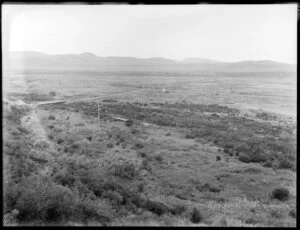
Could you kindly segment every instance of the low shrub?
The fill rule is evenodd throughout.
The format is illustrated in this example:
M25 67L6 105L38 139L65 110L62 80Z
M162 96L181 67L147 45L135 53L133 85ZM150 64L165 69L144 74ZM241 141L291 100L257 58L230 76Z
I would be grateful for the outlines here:
M55 120L55 116L51 115L49 115L48 120Z
M137 172L134 165L130 163L124 163L126 164L119 165L115 165L114 168L113 174L120 177L130 179L134 178L137 174Z
M129 127L133 125L133 120L127 120L125 124L125 125Z
M137 143L136 142L135 147L140 148L144 148L144 145L141 143Z
M123 205L127 205L130 209L128 210L131 210L132 209L131 205L133 205L139 208L145 208L146 200L142 198L139 194L135 193L128 192L128 191L123 189L121 192L123 197Z
M55 95L56 97L56 92L55 91L51 91L49 94L49 95L54 97Z
M294 209L292 209L289 213L290 216L294 218L296 218L296 210Z
M140 151L139 150L138 155L143 158L147 157L147 154L144 152Z
M261 168L255 167L248 167L250 168L246 168L246 169L242 171L245 173L256 174L261 173L262 169L261 171Z
M22 179L23 177L27 177L35 173L37 173L36 172L38 168L36 163L31 159L26 156L23 156L21 155L17 157L15 156L10 158L10 174L9 176L12 182L19 183Z
M88 140L91 141L92 141L92 136L87 137Z
M207 188L208 188L209 191L214 193L218 193L222 190L216 185L208 184Z
M272 194L272 198L277 199L283 201L288 199L289 195L289 190L285 188L281 187L282 188L277 188L274 190L273 190Z
M18 129L21 133L28 134L29 134L29 132L26 128L20 127L18 127Z
M132 129L131 132L133 134L138 134L139 132L140 131L136 129Z
M84 122L80 122L80 123L75 124L75 126L84 126L85 125Z
M113 99L103 99L102 102L117 102L117 100Z
M17 199L14 208L19 211L17 218L20 221L25 221L40 220L49 222L52 221L58 221L66 218L70 216L72 211L69 206L72 206L72 197L69 191L65 188L61 186L55 184L48 178L42 178L38 176L28 177L20 184L19 189L20 195Z
M154 119L154 121L155 123L160 126L169 126L173 127L176 126L176 122L174 121L173 120L173 119L165 117L160 117L156 119Z
M278 165L278 169L292 169L294 166L292 162L287 159L284 159L280 160Z
M4 153L11 156L18 157L21 155L25 154L25 155L29 152L31 148L30 147L25 141L24 139L19 139L17 140L6 140L3 147L3 153Z
M229 149L227 148L225 148L223 149L224 153L228 153L227 154L229 153Z
M257 219L253 217L250 217L246 219L245 222L247 224L251 224L253 225L259 222L258 221Z
M22 134L20 133L22 132L18 131L15 130L11 132L12 135L18 137L18 136Z
M65 186L72 187L74 184L76 180L76 179L74 175L63 172L61 172L57 174L54 177L54 181L63 186Z
M185 206L186 205L176 204L171 211L172 214L175 215L181 215L183 213L187 210L187 207Z
M162 162L163 161L163 157L161 155L157 155L156 157L155 155L155 160L159 162Z
M147 200L143 206L143 208L156 214L159 216L160 216L168 212L169 210L167 206L162 203L154 201L148 200Z
M3 110L5 116L4 117L14 124L16 124L20 125L21 123L21 117L23 117L30 109L28 107L22 106L13 106L12 104L11 109L11 111L9 111Z
M195 139L197 137L195 135L191 134L186 134L185 137L185 139Z
M57 144L61 144L65 141L64 140L60 138L57 140Z
M50 147L48 143L49 142L47 142L43 140L40 141L35 144L35 147L42 149L45 149Z
M113 146L113 144L112 143L108 143L106 146L108 147L106 148L112 148Z
M221 157L220 156L216 156L216 161L220 161L221 159Z
M191 214L190 221L193 223L197 223L201 222L202 218L202 217L199 210L198 209L194 207L192 212Z
M137 185L137 189L139 193L143 193L144 191L144 183L140 183Z
M260 153L253 153L248 155L250 158L250 162L259 163L267 161L267 158L263 155Z
M151 166L150 168L149 160L146 158L142 160L141 165L141 170L145 169L146 170L151 171Z
M250 161L250 157L248 155L244 154L240 154L238 158L238 160L244 163L249 163Z
M109 191L104 191L102 195L103 198L106 198L110 200L111 201L113 205L118 207L122 205L123 203L123 199L122 195L118 192L117 191L107 190Z
M263 167L270 168L273 166L271 161L268 161L264 163L263 166Z
M75 143L74 142L71 146L72 150L73 148L74 150L79 148L80 147L79 144Z

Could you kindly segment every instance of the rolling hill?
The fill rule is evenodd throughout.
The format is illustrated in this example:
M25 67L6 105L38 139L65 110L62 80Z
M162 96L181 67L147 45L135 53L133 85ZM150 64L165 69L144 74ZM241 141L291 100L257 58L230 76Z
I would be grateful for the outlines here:
M296 65L281 63L269 60L255 61L250 60L238 62L224 62L202 58L188 58L181 61L177 61L160 57L150 58L120 57L108 56L110 57L100 57L90 52L86 52L78 55L76 54L71 54L51 55L44 53L27 51L25 52L10 52L5 61L7 69L21 69L48 68L54 69L57 68L70 68L74 69L81 68L91 68L99 70L107 70L111 71L116 70L128 70L133 71L137 70L172 71L194 71L217 72L262 72L285 71L296 71Z

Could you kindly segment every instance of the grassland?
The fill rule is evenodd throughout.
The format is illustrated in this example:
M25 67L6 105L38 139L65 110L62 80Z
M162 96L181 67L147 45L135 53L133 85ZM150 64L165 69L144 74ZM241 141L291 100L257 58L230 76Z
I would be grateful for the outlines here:
M80 73L62 77L57 74L39 73L25 73L23 80L12 80L11 89L7 88L7 102L3 103L4 221L6 225L122 226L227 226L270 227L296 227L296 133L294 84L290 77L280 78L281 84L275 79L253 75L249 76L232 75L199 77L196 72L182 78L180 74L162 76L127 73L122 78L117 74L88 74L84 81ZM18 98L28 103L111 94L115 92L129 92L118 96L104 97L100 99L100 125L98 121L98 105L96 101L90 101L35 107L13 103L9 99ZM127 123L115 118L125 118Z

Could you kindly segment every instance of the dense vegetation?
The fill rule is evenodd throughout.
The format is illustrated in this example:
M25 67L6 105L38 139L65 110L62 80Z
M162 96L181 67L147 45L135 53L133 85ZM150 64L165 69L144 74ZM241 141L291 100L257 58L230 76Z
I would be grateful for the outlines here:
M278 117L269 115L265 113L259 113L255 116L261 120L240 116L238 110L236 109L218 105L205 105L181 103L170 104L156 103L154 107L148 107L136 102L137 103L117 103L103 104L101 107L101 119L109 119L111 114L119 115L132 120L141 121L158 125L181 128L186 134L186 138L196 139L198 141L204 140L212 142L230 156L243 160L249 158L248 162L262 163L263 164L267 162L266 166L279 168L296 170L296 148L295 125L272 123ZM97 116L97 105L93 103L74 103L69 105L72 108L82 112L87 115Z
M76 141L77 136L61 130L53 125L48 125L48 139L58 146L57 153L51 152L47 141L35 143L30 135L30 131L22 126L21 119L30 110L26 107L19 107L13 106L9 109L5 108L4 158L5 162L4 175L4 215L14 215L9 223L40 225L58 224L69 225L73 222L79 223L96 222L102 225L107 225L117 217L148 212L159 217L164 215L185 217L193 223L198 223L203 220L202 211L188 205L169 205L153 199L146 195L146 184L142 172L151 172L154 164L163 165L165 160L163 156L150 154L143 142L136 141L135 135L140 135L140 131L135 125L141 121L159 125L177 128L185 138L194 138L198 141L206 140L211 142L223 149L225 153L244 162L270 163L273 167L295 169L295 146L291 128L241 117L238 111L224 106L212 105L170 104L160 104L153 107L146 107L137 103L132 104L112 102L101 105L101 119L113 120L112 115L118 115L130 119L125 125L129 132L125 132L116 128L106 132L110 143L95 142L93 137L87 134L86 139L90 144ZM141 161L140 165L131 162L113 163L109 162L104 169L96 160L105 150L118 146L124 148L129 145ZM89 116L97 116L97 105L93 103L76 103L67 105L53 105L51 109L60 108L81 112ZM197 183L194 188L200 192L211 192L217 194L221 192L222 188L209 183ZM190 194L189 187L181 186L181 190L175 186L173 190L179 193L174 196L182 199L187 199L183 194ZM277 199L286 200L288 193L282 189L273 193L273 197ZM50 114L46 119L50 124L54 124L58 119ZM168 184L165 191L172 190ZM218 156L217 161L222 160Z
M4 156L7 160L4 172L5 185L4 196L4 213L7 224L54 225L67 225L72 222L85 224L88 220L106 225L116 216L120 217L129 213L140 213L143 209L159 216L169 213L171 215L181 215L187 208L180 206L171 207L157 201L152 200L142 195L143 186L140 182L134 186L125 184L139 178L137 165L126 163L112 166L107 172L103 172L102 168L87 157L92 149L86 150L85 146L77 145L72 137L62 139L58 137L56 131L48 135L53 140L57 139L57 143L66 145L62 154L58 158L48 151L49 145L44 144L40 146L33 145L34 140L28 135L29 131L22 127L20 119L29 111L25 108L18 108L13 106L11 111L7 110L5 129ZM109 134L118 141L123 142L125 137L116 132ZM43 172L46 166L51 168L49 173ZM143 146L139 142L138 149ZM120 184L123 179L126 183ZM13 214L13 218L7 218Z

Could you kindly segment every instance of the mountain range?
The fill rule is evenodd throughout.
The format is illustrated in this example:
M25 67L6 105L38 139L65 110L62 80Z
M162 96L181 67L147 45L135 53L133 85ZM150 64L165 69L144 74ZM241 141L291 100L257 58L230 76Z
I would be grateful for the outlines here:
M183 71L187 70L192 71L198 71L200 70L208 72L212 71L215 72L259 72L287 71L292 72L296 71L296 65L292 64L282 63L269 60L253 61L250 60L237 62L226 62L203 58L189 58L179 61L159 57L149 58L121 57L107 56L109 57L100 57L90 52L86 52L78 55L76 54L70 54L50 55L45 53L30 51L19 52L15 51L13 52L9 52L7 57L4 57L4 67L9 69L20 68L26 69L37 68L70 68L72 69L83 68L114 71L112 70L128 70L132 71L137 70L144 70Z

